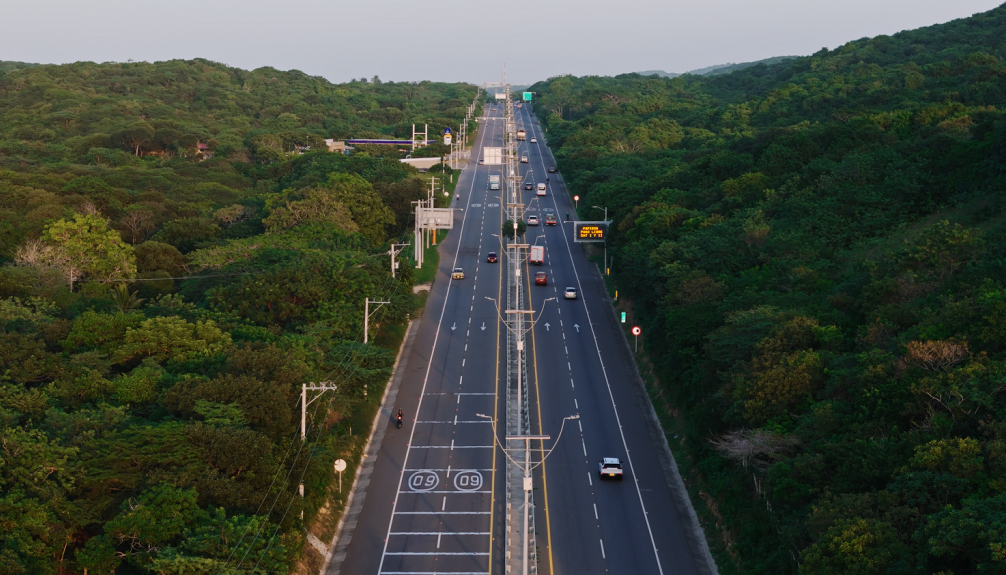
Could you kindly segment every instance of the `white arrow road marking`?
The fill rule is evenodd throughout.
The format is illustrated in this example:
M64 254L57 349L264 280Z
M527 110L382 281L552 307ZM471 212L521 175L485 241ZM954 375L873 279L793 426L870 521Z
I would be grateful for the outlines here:
M574 326L576 329L579 334L580 328L581 327L577 324L574 324Z
M454 326L453 324L451 328L452 331L456 330L456 322L454 322Z
M545 326L547 331L550 331L550 324L546 322Z
M486 328L485 322L484 321L481 327L481 329L483 332Z

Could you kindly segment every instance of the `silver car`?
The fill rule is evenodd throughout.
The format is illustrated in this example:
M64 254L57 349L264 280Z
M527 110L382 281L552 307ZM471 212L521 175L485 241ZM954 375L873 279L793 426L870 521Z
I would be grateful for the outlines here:
M564 291L564 299L569 299L576 300L578 296L577 295L577 291L575 287L566 287Z

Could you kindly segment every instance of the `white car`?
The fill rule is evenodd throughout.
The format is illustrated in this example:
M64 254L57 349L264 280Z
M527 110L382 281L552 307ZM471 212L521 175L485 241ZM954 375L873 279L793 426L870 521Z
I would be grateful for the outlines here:
M601 479L609 478L610 479L623 479L623 472L620 459L614 458L603 458L599 463L599 475Z
M530 139L530 143L535 144L537 143L537 141L535 137L533 137Z
M523 163L528 163L528 156L526 155L522 155L520 162Z
M574 300L577 299L577 291L575 287L566 287L564 291L564 299L570 299Z
M530 226L538 226L539 224L539 218L535 215L531 215L527 217L526 224Z
M547 188L546 189L546 184L542 183L538 183L537 186L536 191L536 195L539 196L545 196Z
M453 269L452 275L452 279L461 280L465 278L465 274L463 268L458 267Z

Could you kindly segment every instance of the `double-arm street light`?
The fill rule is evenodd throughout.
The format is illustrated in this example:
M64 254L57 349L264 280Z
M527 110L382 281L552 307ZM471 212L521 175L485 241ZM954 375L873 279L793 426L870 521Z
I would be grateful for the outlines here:
M512 457L508 452L507 447L499 441L496 428L496 419L485 414L477 413L477 417L490 420L493 429L494 443L498 444L506 457L523 472L523 488L524 494L523 517L523 536L522 571L523 575L528 575L529 547L528 535L529 513L529 495L533 487L531 471L542 465L547 457L553 452L561 437L567 420L579 420L579 414L568 416L563 418L560 432L551 449L542 449L543 454L538 464L532 465L530 459L530 441L538 440L543 442L551 438L547 435L505 435L505 441L524 441L524 460L523 465Z

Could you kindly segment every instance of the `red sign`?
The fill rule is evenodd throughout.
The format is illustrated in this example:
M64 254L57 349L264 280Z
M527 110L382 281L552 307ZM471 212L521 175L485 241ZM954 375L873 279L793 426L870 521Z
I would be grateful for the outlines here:
M634 336L637 336L641 334L641 328L637 326L634 326L631 331Z
M575 201L578 201L579 200L579 196L577 195L575 195L574 198Z

